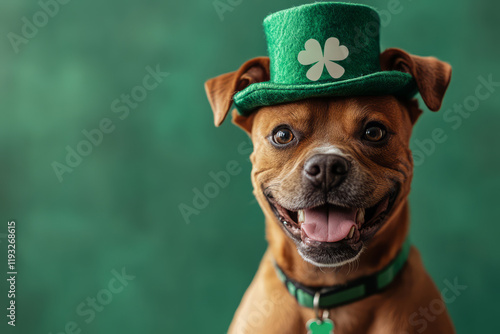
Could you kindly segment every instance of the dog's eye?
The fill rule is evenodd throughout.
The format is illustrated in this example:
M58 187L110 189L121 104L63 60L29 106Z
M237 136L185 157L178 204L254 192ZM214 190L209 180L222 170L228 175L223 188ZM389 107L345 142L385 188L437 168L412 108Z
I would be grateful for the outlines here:
M385 127L381 124L379 123L373 122L368 124L365 130L363 138L366 140L373 142L378 142L382 140L386 137L387 131Z
M291 142L294 138L294 136L291 130L286 128L283 128L276 130L273 135L273 140L276 144L281 145L285 145Z

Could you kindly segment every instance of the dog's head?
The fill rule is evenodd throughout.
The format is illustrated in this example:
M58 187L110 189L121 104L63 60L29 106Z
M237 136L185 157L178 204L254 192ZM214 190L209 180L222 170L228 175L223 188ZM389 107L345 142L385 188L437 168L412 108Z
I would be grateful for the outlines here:
M392 96L357 96L359 97L314 98L273 106L261 107L248 117L240 116L233 110L233 121L251 136L254 146L251 160L253 164L252 179L256 196L266 215L268 223L281 227L283 233L294 242L300 255L307 261L318 266L338 266L356 259L365 245L386 223L400 205L406 200L412 177L413 163L409 145L412 128L421 112L416 100L403 99ZM380 55L382 70L397 70L409 73L414 77L423 100L430 110L435 111L439 109L451 75L451 66L434 58L413 56L399 49L389 49ZM253 83L269 80L269 58L262 57L249 60L236 72L228 73L207 81L206 86L207 94L215 115L215 125L220 125L231 107L233 95Z

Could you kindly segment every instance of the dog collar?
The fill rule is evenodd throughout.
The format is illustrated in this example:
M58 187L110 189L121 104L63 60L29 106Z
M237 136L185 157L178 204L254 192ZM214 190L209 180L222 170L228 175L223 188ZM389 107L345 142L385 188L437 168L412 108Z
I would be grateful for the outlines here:
M279 278L285 285L289 292L297 301L302 307L314 308L314 299L315 295L319 295L319 299L316 304L322 309L329 309L354 302L380 292L388 286L397 276L406 263L409 253L411 245L409 238L407 238L397 256L385 267L381 270L373 274L361 277L342 285L337 285L322 287L316 287L306 286L289 278L275 262L276 271Z

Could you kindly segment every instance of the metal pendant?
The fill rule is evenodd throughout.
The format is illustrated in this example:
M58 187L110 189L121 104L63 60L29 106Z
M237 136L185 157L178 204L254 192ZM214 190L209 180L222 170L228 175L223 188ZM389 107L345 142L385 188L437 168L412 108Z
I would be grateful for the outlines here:
M312 319L308 321L306 325L306 329L308 330L307 334L334 334L333 329L334 329L334 325L333 321L329 319L329 310L324 310L322 315L320 318L319 306L320 292L316 292L313 300L313 304L316 317L316 319Z
M306 326L307 330L308 330L307 334L333 334L334 325L332 321L329 319L322 319L324 320L316 319L312 319L310 320L309 320Z

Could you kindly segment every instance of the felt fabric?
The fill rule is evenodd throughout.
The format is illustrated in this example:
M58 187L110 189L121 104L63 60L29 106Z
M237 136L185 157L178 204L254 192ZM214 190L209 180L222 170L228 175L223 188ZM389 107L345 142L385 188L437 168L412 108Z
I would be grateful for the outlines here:
M379 39L380 20L377 12L369 6L334 2L323 2L299 6L277 12L265 18L264 25L270 61L270 81L252 84L234 95L233 99L236 107L241 115L248 115L257 107L295 101L313 97L336 96L378 95L389 94L410 96L416 94L415 83L410 74L394 71L381 71L379 59L380 52Z

